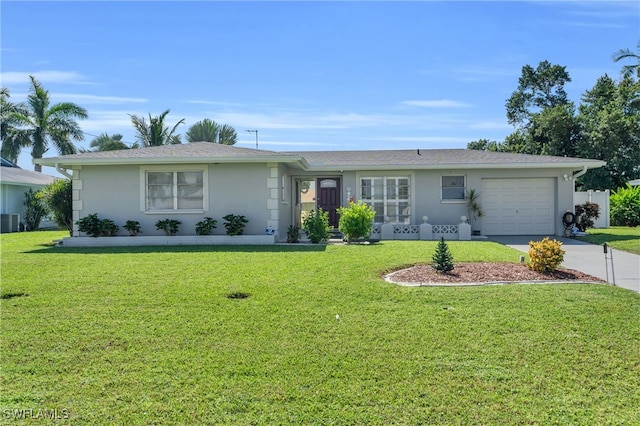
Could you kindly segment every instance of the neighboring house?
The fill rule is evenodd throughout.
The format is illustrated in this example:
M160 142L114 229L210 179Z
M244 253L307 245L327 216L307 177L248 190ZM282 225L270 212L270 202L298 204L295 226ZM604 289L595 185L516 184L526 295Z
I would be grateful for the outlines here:
M54 177L40 173L22 169L14 163L2 158L0 164L0 232L4 233L11 232L16 232L20 230L20 224L23 220L25 211L24 200L25 202L25 193L30 189L37 191L41 189L46 185L55 181Z
M349 199L362 200L372 206L376 211L374 237L403 239L420 238L420 225L427 221L433 228L433 236L457 232L456 227L467 214L465 195L468 190L476 189L485 215L475 225L485 235L563 235L562 214L573 209L574 179L589 169L604 166L600 160L502 153L461 149L277 152L200 142L129 150L86 153L34 160L45 166L52 166L73 179L74 221L91 213L111 219L121 226L128 220L140 221L145 236L162 235L154 226L157 219L174 218L182 221L180 234L193 235L196 223L208 215L219 221L215 234L224 235L223 215L240 213L249 219L244 234L263 235L269 226L276 230L275 241L286 241L287 227L300 224L305 211L315 207L329 212L332 227L338 224L337 207L348 205Z

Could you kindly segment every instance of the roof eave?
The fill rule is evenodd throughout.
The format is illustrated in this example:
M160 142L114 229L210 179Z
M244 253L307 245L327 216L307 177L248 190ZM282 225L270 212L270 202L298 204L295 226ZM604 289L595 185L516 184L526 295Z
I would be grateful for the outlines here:
M346 165L320 166L310 166L309 171L334 171L385 170L428 170L461 169L480 170L493 169L563 169L580 170L584 168L591 169L602 167L607 163L603 161L595 161L593 162L578 162L556 163L518 163L496 164L470 164L454 163L427 165Z
M309 167L307 162L303 157L287 156L267 156L245 157L171 157L149 158L73 158L55 157L34 159L33 163L45 166L67 168L75 166L104 165L152 165L175 164L205 164L228 163L298 163L300 167L305 169Z

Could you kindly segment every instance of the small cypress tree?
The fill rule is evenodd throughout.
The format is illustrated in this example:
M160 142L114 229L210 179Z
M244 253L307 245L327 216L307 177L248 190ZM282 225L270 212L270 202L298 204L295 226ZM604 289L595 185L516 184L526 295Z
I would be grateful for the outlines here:
M439 273L446 274L450 272L454 269L453 258L443 237L442 236L432 257L432 267Z

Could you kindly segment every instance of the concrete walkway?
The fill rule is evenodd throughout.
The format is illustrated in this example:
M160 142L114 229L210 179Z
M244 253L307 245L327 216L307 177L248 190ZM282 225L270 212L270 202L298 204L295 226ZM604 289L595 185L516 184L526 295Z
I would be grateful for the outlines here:
M570 238L551 236L550 238L562 242L565 253L565 258L562 266L571 269L577 270L602 279L619 287L631 290L640 293L640 256L610 248L606 261L603 246L591 244ZM539 241L545 237L539 236L495 236L487 238L526 253L529 249L529 241Z

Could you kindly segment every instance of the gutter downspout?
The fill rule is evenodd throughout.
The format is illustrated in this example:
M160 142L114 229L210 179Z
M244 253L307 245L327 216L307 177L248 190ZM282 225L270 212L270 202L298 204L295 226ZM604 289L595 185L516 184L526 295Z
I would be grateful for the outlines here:
M587 170L587 166L583 166L583 169L577 173L573 175L573 176L574 182L576 178L580 177L586 173L588 169Z
M58 172L71 180L73 179L73 176L74 175L70 174L57 163L55 165L56 172L57 170Z
M587 166L583 166L583 169L575 174L572 175L573 183L573 189L575 195L575 188L576 178L580 177L586 173L588 169Z

